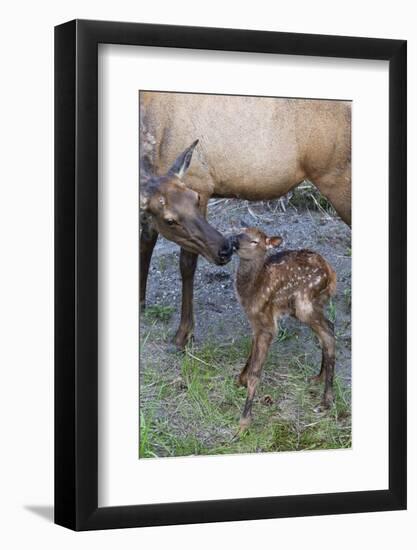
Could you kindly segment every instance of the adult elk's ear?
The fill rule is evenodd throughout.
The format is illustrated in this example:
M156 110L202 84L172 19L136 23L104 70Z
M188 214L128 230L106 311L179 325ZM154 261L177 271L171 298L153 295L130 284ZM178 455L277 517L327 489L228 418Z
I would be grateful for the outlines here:
M176 176L181 179L186 172L190 165L193 153L195 148L199 141L198 138L183 152L179 155L169 170L167 175L172 175Z
M149 203L150 195L146 190L147 189L142 189L142 184L141 187L139 195L139 207L141 211L146 211L148 207Z
M140 157L140 178L146 181L153 175L153 167L150 159L148 155L144 155Z
M160 190L159 182L154 179L150 179L147 181L141 178L140 182L139 191L139 205L141 211L147 211L148 209L150 200L154 194ZM160 200L163 201L162 197Z
M279 246L280 246L283 241L283 239L279 236L274 236L272 237L267 237L266 240L266 247L269 248L275 248Z

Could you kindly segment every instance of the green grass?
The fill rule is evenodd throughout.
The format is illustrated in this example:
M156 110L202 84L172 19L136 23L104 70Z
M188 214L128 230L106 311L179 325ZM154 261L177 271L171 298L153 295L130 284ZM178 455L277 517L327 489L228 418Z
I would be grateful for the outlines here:
M351 298L352 300L351 293L351 288L346 288L344 291L344 299L347 306L348 307L352 306L351 305Z
M278 329L278 333L276 338L277 340L277 342L283 342L293 337L293 334L290 333L287 328L280 325Z
M236 376L244 364L250 348L250 338L245 338L221 345L208 343L200 347L189 347L184 354L173 354L167 366L164 354L158 359L154 353L148 364L142 361L141 384L140 438L139 457L144 458L167 456L208 455L259 452L290 451L312 449L349 448L351 444L350 404L350 390L336 377L334 388L335 392L335 403L329 411L318 414L313 411L315 405L320 401L323 390L322 384L310 385L307 379L318 371L319 365L313 364L309 355L283 355L282 344L277 341L272 347L258 389L253 408L253 421L248 431L235 440L231 441L237 430L239 417L246 397L246 389L235 385ZM280 333L288 340L296 336L282 329ZM272 404L267 405L262 398L266 395L272 396Z
M149 439L150 423L152 422L151 418L146 419L145 415L141 411L140 416L140 439L139 456L146 458L152 457L156 457L155 453L152 452L151 448L151 444Z
M168 266L168 259L166 255L160 255L157 260L157 264L158 270L162 273L164 273L166 270Z
M289 204L296 208L300 208L302 209L307 208L311 210L319 211L330 216L335 216L336 212L331 204L312 183L306 180L304 181L292 190Z
M328 311L328 315L329 319L332 323L335 323L336 319L336 307L334 302L333 299L330 299L327 307Z
M175 310L174 306L156 305L146 307L144 314L148 320L154 320L164 322L168 322Z

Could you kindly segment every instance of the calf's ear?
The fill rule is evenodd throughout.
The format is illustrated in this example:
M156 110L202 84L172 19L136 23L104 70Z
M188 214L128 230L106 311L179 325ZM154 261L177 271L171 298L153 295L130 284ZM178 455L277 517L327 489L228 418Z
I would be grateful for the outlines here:
M271 237L267 237L266 240L266 247L269 248L275 248L280 246L283 241L283 239L279 236L273 236Z
M176 176L181 179L189 168L194 150L199 141L198 138L184 151L178 156L169 170L167 175L172 175Z

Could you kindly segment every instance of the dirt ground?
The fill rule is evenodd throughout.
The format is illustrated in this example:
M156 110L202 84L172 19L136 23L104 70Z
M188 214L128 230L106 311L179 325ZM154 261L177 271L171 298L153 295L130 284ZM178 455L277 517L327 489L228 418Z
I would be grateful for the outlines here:
M317 423L306 407L310 408L310 399L294 402L291 387L287 384L283 393L279 392L292 374L301 374L291 382L300 395L310 395L304 386L305 370L294 370L294 358L298 358L298 365L310 364L309 369L318 372L322 353L310 330L292 318L282 320L280 333L271 353L273 365L265 367L258 394L259 403L265 391L272 392L274 407L262 410L262 422L274 428L274 445L269 434L268 444L257 441L254 448L232 447L226 444L238 420L245 393L240 390L232 396L224 418L216 414L227 400L225 395L216 393L216 380L229 386L244 362L251 329L235 296L233 279L237 261L235 256L227 266L215 266L200 257L195 278L195 341L185 356L173 351L171 341L178 326L181 303L181 283L179 271L179 247L160 237L155 248L150 271L147 293L148 312L141 316L140 410L141 414L141 456L171 456L181 454L215 454L219 452L233 452L349 446L325 439L301 445L306 428L297 426L296 445L276 444L277 420L291 421L292 434L295 416L305 413L304 427ZM241 225L241 221L263 229L269 235L280 235L285 239L281 249L309 248L318 252L330 262L338 276L337 292L328 309L328 316L335 322L336 344L336 373L345 404L343 425L335 426L350 433L350 423L346 424L346 417L350 417L351 347L351 231L337 216L320 207L294 206L288 201L284 212L281 201L254 203L229 199L211 200L208 215L209 222L226 235L235 232ZM200 409L194 409L191 384L195 382L204 393L205 399L193 397ZM187 355L196 370L191 381ZM229 354L223 363L221 349ZM203 400L207 405L201 414ZM237 351L234 356L229 355L232 349ZM205 364L212 377L206 375ZM210 347L216 350L207 354Z

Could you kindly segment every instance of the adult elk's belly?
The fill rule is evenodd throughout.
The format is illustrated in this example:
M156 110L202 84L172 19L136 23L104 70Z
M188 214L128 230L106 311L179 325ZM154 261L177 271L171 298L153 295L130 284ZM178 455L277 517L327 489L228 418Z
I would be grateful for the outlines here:
M260 154L250 159L245 158L238 162L231 163L218 166L215 171L215 177L214 196L245 199L254 201L261 200L270 200L278 198L284 195L293 187L301 181L305 176L299 165L295 150L292 155L278 154L270 155Z
M270 178L262 177L255 177L247 181L242 179L230 180L226 180L216 183L215 190L212 196L215 197L242 199L252 201L271 200L276 199L284 195L294 187L298 183L303 179L294 177L274 177Z
M263 125L247 120L247 131L232 129L232 124L225 129L225 135L209 141L205 145L206 158L210 166L210 171L214 178L214 195L226 197L235 197L250 200L267 200L277 198L283 195L304 178L298 145L291 119L283 118L278 126L277 121L262 117Z

